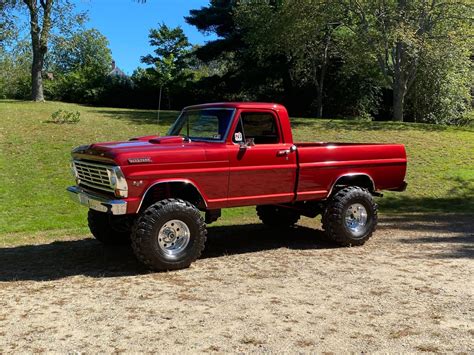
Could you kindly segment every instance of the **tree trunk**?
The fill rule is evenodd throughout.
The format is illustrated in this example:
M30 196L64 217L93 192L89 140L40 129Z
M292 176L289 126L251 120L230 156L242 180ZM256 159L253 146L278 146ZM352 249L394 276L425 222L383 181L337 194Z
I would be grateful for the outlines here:
M157 115L157 123L159 126L160 121L161 105L162 97L162 93L163 85L160 85L159 94L159 99Z
M316 94L316 116L317 118L321 118L323 114L323 90L322 85L320 85L317 87Z
M316 117L318 118L322 118L323 116L323 108L324 88L325 76L326 76L328 61L328 53L329 41L326 46L326 47L321 68L319 81L317 83L317 94L316 101L317 105L316 110Z
M287 69L282 71L282 80L284 96L284 101L286 105L289 110L292 110L292 103L296 101L294 97L294 93L293 78L291 70L292 66L292 61L288 60L287 59L285 67Z
M329 50L331 43L332 37L332 33L330 29L326 34L325 39L325 46L324 51L322 56L321 69L319 73L319 79L315 80L316 88L316 117L320 119L323 115L323 106L324 86L325 78L327 70L329 58ZM315 65L314 72L315 78L317 78L318 73L317 70L317 65Z
M40 51L42 50L38 50L33 53L33 59L31 72L32 78L32 90L31 99L34 101L40 102L44 101L43 86L42 76L42 72L44 61L44 54Z
M402 84L400 83L394 83L393 90L393 121L403 122L404 118L404 105L405 91Z
M30 16L30 29L33 57L31 72L32 77L31 95L32 101L44 101L42 74L44 63L44 59L47 52L47 48L50 31L52 26L51 17L52 8L54 0L41 0L39 3L42 9L42 13L40 10L36 0L22 0L28 8ZM40 15L44 16L40 22Z
M393 121L403 122L404 118L404 101L407 90L407 82L403 58L404 60L404 50L402 42L397 42L395 47L394 58L394 71L392 88L393 92Z

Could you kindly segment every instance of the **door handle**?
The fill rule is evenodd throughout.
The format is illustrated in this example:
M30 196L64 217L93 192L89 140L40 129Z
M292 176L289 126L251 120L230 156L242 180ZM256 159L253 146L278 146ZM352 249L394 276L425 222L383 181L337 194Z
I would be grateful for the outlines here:
M292 152L291 151L290 149L285 149L287 150L282 150L278 151L278 156L281 156L288 155Z

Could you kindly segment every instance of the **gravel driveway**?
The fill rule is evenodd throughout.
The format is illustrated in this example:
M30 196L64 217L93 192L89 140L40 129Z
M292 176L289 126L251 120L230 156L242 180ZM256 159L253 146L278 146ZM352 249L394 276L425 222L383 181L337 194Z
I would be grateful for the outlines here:
M307 219L291 231L272 231L252 221L248 224L223 227L210 227L206 252L190 269L167 273L148 273L139 266L128 248L105 248L90 238L65 240L47 244L4 247L0 249L0 352L136 352L160 350L164 352L249 352L253 351L326 352L421 352L472 352L474 348L474 221L472 216L413 216L381 217L377 233L365 246L356 248L339 248L324 239L317 222Z

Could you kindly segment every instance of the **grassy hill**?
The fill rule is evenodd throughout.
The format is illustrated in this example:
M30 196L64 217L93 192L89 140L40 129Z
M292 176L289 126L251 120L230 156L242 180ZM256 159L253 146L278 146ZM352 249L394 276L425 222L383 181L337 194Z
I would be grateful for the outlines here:
M0 238L32 238L46 231L50 235L79 234L87 231L85 220L86 210L70 201L65 192L65 188L73 183L69 168L70 150L77 145L94 142L127 139L133 136L166 132L170 124L177 117L177 112L161 112L161 124L157 124L156 111L88 107L57 102L37 103L10 101L0 101ZM407 180L410 185L405 193L386 193L384 198L378 200L383 213L429 212L434 213L442 212L474 213L474 129L419 124L308 119L294 118L292 122L296 141L398 142L406 145L409 158L409 163ZM59 125L47 122L53 112L59 109L81 112L80 123ZM224 215L230 224L238 218L254 216L254 208L241 208L226 211Z

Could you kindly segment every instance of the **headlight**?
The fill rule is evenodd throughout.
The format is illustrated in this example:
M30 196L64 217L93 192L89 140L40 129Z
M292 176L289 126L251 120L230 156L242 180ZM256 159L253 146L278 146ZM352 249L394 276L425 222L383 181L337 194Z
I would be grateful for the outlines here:
M120 168L119 167L115 167L111 169L107 169L109 176L110 184L111 182L111 187L114 188L115 194L118 197L124 197L124 198L128 197L128 185L126 180Z

